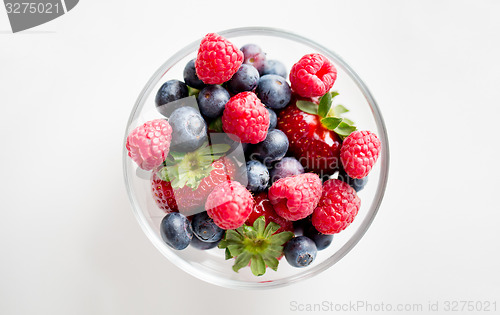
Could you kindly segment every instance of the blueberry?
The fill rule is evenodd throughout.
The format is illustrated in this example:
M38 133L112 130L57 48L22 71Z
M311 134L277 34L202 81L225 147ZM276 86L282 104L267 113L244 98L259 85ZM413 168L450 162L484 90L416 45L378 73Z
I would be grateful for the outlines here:
M248 64L253 66L260 72L263 68L266 57L265 53L264 53L260 47L254 44L247 44L240 48L244 55L244 59L243 62L244 64Z
M162 220L160 226L160 233L162 238L166 244L175 249L180 250L184 249L190 244L193 234L189 220L183 215L179 213L174 212L166 215Z
M220 242L221 241L211 242L204 242L200 240L196 237L193 237L190 244L193 247L200 250L209 250L207 249L215 248Z
M284 254L289 264L294 267L305 267L311 264L315 258L317 253L317 249L316 245L312 240L305 236L299 236L293 238L285 244L284 249Z
M333 235L331 235L323 234L317 231L315 227L311 224L309 224L304 228L303 235L311 239L316 245L318 251L327 248L331 244L333 239Z
M338 179L345 182L355 189L355 191L358 192L362 190L366 184L368 180L368 176L360 179L356 179L352 178L346 174L346 172L342 169L341 169L338 174L337 179Z
M269 166L274 162L281 160L285 155L287 151L289 146L289 142L287 137L281 130L276 129L269 131L265 140L255 145L252 152L251 156L253 160L253 156L261 161L266 165Z
M186 64L183 75L185 83L190 86L197 89L201 90L202 89L206 86L203 82L203 81L199 79L196 73L195 64L195 59L192 59Z
M277 122L277 114L274 112L275 111L267 107L265 108L268 110L270 119L269 129L268 130L270 131L276 128Z
M170 149L174 151L185 152L190 152L195 150L201 146L207 139L207 126L201 114L195 109L191 107L182 107L175 110L170 117L169 122L172 128L172 140Z
M281 109L287 106L290 101L291 97L291 89L289 85L283 77L276 75L272 74L268 74L261 77L258 85L256 89L256 93L259 98L264 104L273 109Z
M261 74L263 76L269 74L273 74L278 75L284 78L287 78L287 70L284 64L279 61L275 60L266 60L262 69Z
M241 92L248 91L253 91L257 87L260 77L259 73L255 67L251 65L247 64L242 64L238 70L227 83L227 87L233 94L237 94Z
M155 98L155 102L157 107L186 97L188 96L188 89L185 83L177 80L169 80L162 85L158 91Z
M267 187L269 180L269 173L267 167L259 161L251 160L246 163L247 174L248 182L247 189L254 193L258 193L264 191Z
M219 85L209 85L202 89L198 95L197 99L200 110L203 115L209 118L216 118L222 114L226 104L230 98L230 95L226 89Z
M280 161L276 163L270 172L271 183L273 183L279 179L296 175L304 173L304 168L300 162L296 158L292 157L285 157Z
M195 214L192 219L191 224L194 235L201 241L206 242L217 242L221 240L223 236L225 230L222 229L216 225L212 219L208 215L206 211L199 213Z

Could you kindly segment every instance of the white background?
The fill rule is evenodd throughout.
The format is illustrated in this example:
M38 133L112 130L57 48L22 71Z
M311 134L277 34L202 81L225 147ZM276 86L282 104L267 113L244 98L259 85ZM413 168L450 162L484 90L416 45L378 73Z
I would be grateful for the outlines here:
M498 204L500 92L500 1L220 1L82 1L71 12L56 20L19 34L12 34L3 7L0 11L0 199L0 314L294 314L293 304L366 302L374 304L423 303L425 312L429 302L439 302L442 308L446 300L496 301L500 313L500 208ZM363 78L379 103L388 128L391 153L390 177L385 199L376 220L360 243L339 263L317 277L289 287L263 291L236 291L209 285L181 271L158 252L142 232L133 215L124 187L121 156L124 130L135 99L154 71L175 51L209 32L254 24L288 29L324 44L341 55Z

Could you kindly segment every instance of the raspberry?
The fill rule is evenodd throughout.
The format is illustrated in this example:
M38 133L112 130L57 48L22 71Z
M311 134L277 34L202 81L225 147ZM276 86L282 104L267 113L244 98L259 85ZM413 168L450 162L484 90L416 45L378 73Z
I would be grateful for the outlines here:
M298 62L293 65L289 76L292 89L298 94L303 97L309 97L322 96L332 88L337 76L337 71L335 67L327 58L320 54L315 53L313 54L308 54L302 57Z
M291 221L285 219L277 214L274 209L268 197L266 192L261 192L254 197L255 203L253 210L245 223L250 226L254 224L255 220L261 216L264 216L266 225L270 222L277 223L281 227L274 233L276 234L280 233L284 231L294 231L293 224Z
M201 41L197 56L195 63L196 73L199 79L200 79L206 84L221 84L229 80L242 64L244 55L240 50L225 38L215 33L209 33Z
M286 219L292 221L303 219L312 213L316 207L321 196L322 190L321 180L318 175L311 173L308 173L280 179L272 185L268 192L269 199L274 207L277 214Z
M361 200L357 195L354 189L346 183L336 179L327 180L323 185L323 192L317 208L314 211L312 217L312 224L320 233L327 234L333 234L338 233L351 224L358 212Z
M341 148L340 158L346 172L351 178L359 179L367 176L376 162L380 153L381 143L377 136L373 133L369 131L355 131L348 136L344 141Z
M209 216L213 219L216 225L223 229L235 229L241 226L248 218L254 206L254 200L250 192L238 182L234 181L226 181L215 188L209 195L206 202L205 207Z
M222 124L224 132L230 134L234 140L240 141L243 143L250 143L255 144L262 141L266 138L270 122L269 113L254 92L243 92L234 96L226 103L222 118Z
M134 129L127 137L126 146L129 155L133 161L137 163L139 167L145 170L151 170L161 165L168 155L171 141L172 128L166 120L160 119L154 119L156 120L149 121Z

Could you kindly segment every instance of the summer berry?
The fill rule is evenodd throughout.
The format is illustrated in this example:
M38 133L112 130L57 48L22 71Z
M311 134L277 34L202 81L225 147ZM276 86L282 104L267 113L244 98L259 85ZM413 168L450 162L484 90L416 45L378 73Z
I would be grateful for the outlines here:
M268 192L268 196L277 214L286 219L292 221L303 219L312 213L316 207L321 196L322 190L321 181L317 174L309 173L297 175L294 176L283 178L275 182L270 188Z
M225 105L230 99L230 95L226 89L219 85L209 85L202 89L199 93L197 98L200 111L205 117L212 118L216 118L222 115Z
M217 247L220 242L221 241L211 242L204 242L200 240L196 237L194 236L191 241L190 246L200 250L206 250L211 249Z
M243 53L235 46L225 38L215 33L208 33L201 41L197 56L195 63L197 77L207 84L221 84L227 81L236 73L243 61Z
M315 172L322 175L327 174L332 174L340 167L340 161L341 139L334 131L328 129L322 125L320 116L302 111L296 105L296 100L292 100L291 104L284 109L278 116L278 123L277 127L286 134L290 142L289 151L294 156L300 161L307 170Z
M156 107L161 111L159 112L168 117L173 110L170 111L168 110L169 106L162 106L164 105L189 96L189 92L188 94L188 89L185 83L178 80L169 80L162 85L158 91L155 98Z
M266 166L260 162L253 160L246 162L247 176L248 182L247 189L253 193L263 192L267 187L269 180L269 172Z
M195 109L191 107L180 107L174 111L170 117L169 121L172 127L172 137L171 150L173 151L186 152L195 150L200 147L203 143L207 141L207 126L201 114Z
M253 221L253 225L244 225L236 229L227 230L224 238L219 244L219 248L226 249L226 259L235 258L233 269L236 272L243 267L250 266L252 273L256 276L260 276L265 273L267 267L277 271L279 259L283 254L283 245L295 235L291 231L286 231L278 233L279 225L274 222L267 222L263 215Z
M260 216L264 216L266 224L273 222L279 225L281 227L274 233L279 233L284 231L288 231L293 232L294 230L293 222L283 218L276 213L268 197L266 192L262 192L254 196L255 204L254 208L250 215L245 224L248 225L253 225L256 219L260 217Z
M232 97L228 102L225 107L222 118L222 124L224 132L230 134L234 139L244 143L250 143L254 144L262 141L266 138L269 126L269 114L268 112L261 102L253 92L242 92Z
M163 180L158 176L157 172L152 172L151 183L152 194L155 201L159 208L163 209L167 213L174 212L178 212L178 209L173 189L172 188L171 183Z
M265 54L260 47L254 44L248 44L241 47L241 51L242 51L244 55L244 59L242 63L247 64L254 66L259 72L263 69L266 58Z
M196 73L195 63L195 59L191 59L186 65L183 74L184 80L187 85L194 88L199 90L203 89L206 85L204 82L199 79Z
M346 183L353 187L356 192L358 192L362 190L368 181L368 177L360 178L362 179L353 178L347 175L347 174L342 168L337 175L337 179L341 180Z
M257 86L260 77L259 73L256 68L251 65L247 64L242 64L238 70L227 83L228 90L235 94L246 91L253 91Z
M293 157L284 157L281 161L277 162L271 170L270 172L271 184L278 180L282 178L298 175L304 173L304 169L302 165L298 160Z
M141 168L149 171L161 165L166 158L169 152L172 136L172 129L169 123L163 119L155 119L135 128L127 137L126 146L129 156Z
M351 224L358 212L361 202L354 189L346 183L336 179L327 180L323 185L323 193L317 207L314 211L312 217L312 223L316 230L324 234L333 234L338 233Z
M210 194L209 194L205 204L205 209L216 225L223 229L235 229L241 226L246 221L252 210L254 205L254 200L250 192L238 182L234 181L225 181L214 188Z
M269 74L261 77L259 81L258 85L256 89L256 93L259 98L264 104L273 109L281 109L287 106L291 99L291 91L290 87L286 81L286 79L277 75Z
M276 128L277 122L277 115L274 110L273 110L268 107L266 107L266 108L269 113L270 120L269 127L268 131L270 131Z
M162 220L160 226L160 232L161 236L165 243L171 247L177 250L181 250L186 248L190 244L193 234L189 220L183 215L179 213L168 213Z
M314 260L317 254L317 249L316 244L312 240L305 236L299 236L293 238L285 244L284 249L284 254L286 259L291 266L296 267L305 267L310 265Z
M169 196L174 195L177 208L174 208L174 203L166 203L170 208L178 211L186 215L192 215L203 210L206 199L213 189L221 183L232 179L236 176L237 170L235 163L227 157L221 157L229 147L227 144L218 144L210 146L204 145L195 151L183 154L183 153L172 152L164 167L157 172L157 176L162 180L171 184L162 183L161 187L163 196ZM164 202L159 202L159 198L154 198L160 208L165 209ZM152 185L156 184L153 180Z
M323 234L317 231L312 225L310 221L309 220L309 224L304 228L303 235L307 237L313 241L316 245L318 251L327 248L332 243L333 239L333 235L329 234Z
M343 142L340 155L343 167L348 175L353 178L362 178L367 176L376 162L379 156L381 147L381 142L375 134L369 131L355 131L348 136Z
M292 89L298 94L303 97L307 97L322 96L332 88L337 76L337 71L335 67L327 58L320 54L314 53L312 54L308 54L304 56L296 63L292 66L289 77L290 79Z
M266 138L261 142L255 145L253 149L253 153L251 155L252 158L256 158L263 162L266 165L270 166L274 162L281 160L285 155L287 151L289 146L289 142L287 137L280 129L274 129L269 131Z
M275 60L266 60L263 67L261 72L261 76L263 76L269 74L273 74L278 75L284 78L287 78L287 70L284 64L279 61Z
M217 242L221 240L225 231L216 225L212 219L208 215L206 211L193 215L191 222L191 226L195 237L204 242Z

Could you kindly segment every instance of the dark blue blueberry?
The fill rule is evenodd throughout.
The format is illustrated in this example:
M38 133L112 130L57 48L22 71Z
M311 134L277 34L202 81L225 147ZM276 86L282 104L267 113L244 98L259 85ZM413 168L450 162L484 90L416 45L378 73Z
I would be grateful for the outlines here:
M191 87L201 90L202 89L206 86L203 82L203 81L199 79L196 73L195 64L195 59L191 59L186 65L183 74L185 83Z
M170 148L171 150L181 152L190 152L195 150L201 146L207 139L207 126L201 114L195 109L191 107L182 107L175 110L170 117L169 122L172 128L172 140Z
M183 215L179 213L174 212L166 215L162 220L160 226L160 233L162 238L166 244L175 249L180 250L184 249L190 244L193 234L189 220Z
M198 103L201 113L205 116L209 118L216 118L222 114L226 104L230 98L230 95L226 89L219 85L209 85L201 90L197 97Z
M311 215L307 217L306 218L295 221L293 221L293 226L295 235L303 235L304 231L308 226L312 225L311 220L312 215L311 217Z
M278 75L284 78L287 78L287 70L284 64L279 61L275 60L266 60L262 69L261 74L263 76L269 74L273 74Z
M185 83L177 80L169 80L162 85L158 91L155 98L155 102L157 107L186 97L188 96L188 89Z
M220 242L221 241L211 242L204 242L200 240L196 237L193 237L190 244L193 247L200 250L209 250L207 249L215 248Z
M277 122L277 115L273 110L268 107L265 108L268 110L270 118L269 131L270 131L276 128Z
M317 250L322 250L326 248L331 244L333 239L333 235L328 235L318 232L312 224L309 224L304 228L303 235L309 238L316 244Z
M198 213L193 216L191 223L192 229L196 239L197 237L200 241L207 242L217 242L221 240L223 236L225 230L222 229L216 225L212 219L208 215L206 211Z
M345 182L355 189L356 193L362 190L366 184L368 180L368 176L360 179L354 179L347 175L343 169L341 169L338 174L337 178L340 180Z
M259 80L260 76L258 71L254 66L247 64L242 64L238 70L227 83L227 87L233 94L237 94L241 92L248 91L253 91L257 87Z
M289 85L283 77L276 75L272 74L268 74L261 77L258 85L256 89L256 93L259 98L264 104L273 109L281 109L287 106L290 101L291 97L291 89Z
M281 161L277 162L274 166L270 171L271 183L273 183L279 179L296 175L304 173L304 168L298 160L293 157L284 157Z
M269 180L269 173L267 167L259 161L251 160L246 163L247 174L248 182L247 189L254 193L258 193L264 191L267 187Z
M247 64L254 66L259 72L262 71L265 62L266 56L265 54L260 47L254 44L247 44L240 48L244 55L244 59L242 63Z
M312 240L305 236L299 236L293 238L285 244L284 249L284 254L289 264L294 267L305 267L311 264L314 260L317 254L317 249L316 245Z
M253 159L256 158L261 161L267 166L270 166L274 162L281 160L285 155L287 151L289 146L289 142L287 137L282 131L278 129L273 130L269 131L265 140L257 144L253 147L253 151L249 158Z

